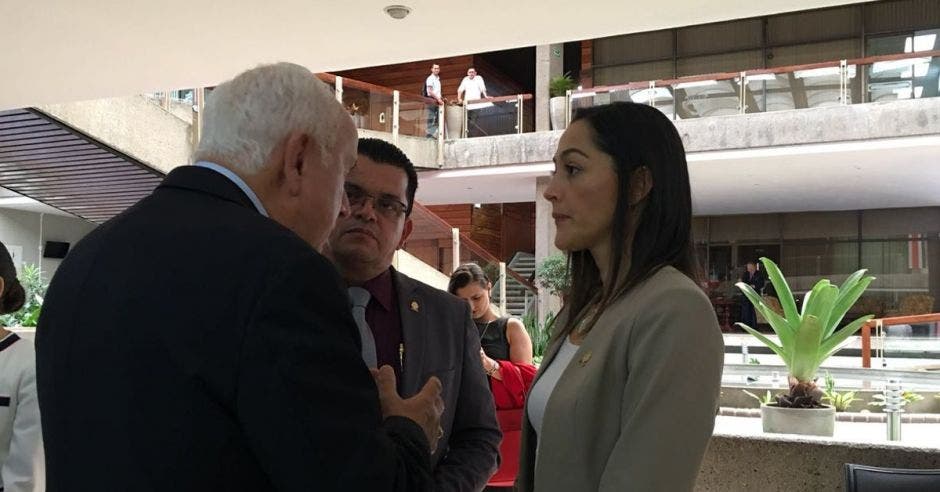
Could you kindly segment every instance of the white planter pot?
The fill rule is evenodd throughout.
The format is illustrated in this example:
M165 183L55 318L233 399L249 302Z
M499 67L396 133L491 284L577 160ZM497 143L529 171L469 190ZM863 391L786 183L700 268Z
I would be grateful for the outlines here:
M565 129L566 127L565 96L559 96L550 98L550 112L551 128L554 130Z
M784 408L773 405L761 405L761 414L763 431L767 433L779 433L824 436L832 437L834 432L835 412L834 407L829 406L821 408L808 409L800 408Z
M455 106L447 105L445 108L445 120L446 138L451 139L461 138L463 135L462 131L463 119L463 108L460 106Z

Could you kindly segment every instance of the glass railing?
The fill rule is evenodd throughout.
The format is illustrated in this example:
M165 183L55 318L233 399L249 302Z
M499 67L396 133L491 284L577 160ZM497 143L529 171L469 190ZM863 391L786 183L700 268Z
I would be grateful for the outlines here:
M497 97L466 101L464 106L463 137L469 137L503 135L524 132L526 125L526 107L533 99L531 93L518 95Z
M668 80L648 81L573 90L567 95L568 119L578 108L620 101L631 101L656 107L673 120L823 107L862 103L933 97L940 95L940 51L934 50L766 69L756 69L739 72L701 75Z

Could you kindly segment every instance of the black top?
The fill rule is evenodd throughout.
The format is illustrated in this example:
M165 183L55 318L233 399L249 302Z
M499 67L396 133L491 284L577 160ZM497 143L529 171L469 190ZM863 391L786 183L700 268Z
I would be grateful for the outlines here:
M506 335L506 328L509 318L502 317L490 322L475 322L480 334L482 347L487 356L496 360L510 360L510 347L508 339Z
M399 416L383 420L376 385L361 358L359 336L335 267L292 232L257 212L245 194L223 175L208 169L186 166L173 170L153 194L89 233L63 261L51 283L36 333L37 380L46 457L47 487L50 492L93 488L97 490L251 491L354 490L411 492L429 489L431 476L429 447L420 426Z

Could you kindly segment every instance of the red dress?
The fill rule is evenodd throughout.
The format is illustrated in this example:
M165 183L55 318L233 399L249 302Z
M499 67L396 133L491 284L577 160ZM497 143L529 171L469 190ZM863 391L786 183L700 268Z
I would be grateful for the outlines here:
M534 365L522 363L518 364L505 360L497 360L500 366L501 381L490 377L490 386L492 391L497 412L497 417L503 436L499 451L501 459L500 467L490 479L487 485L498 487L513 486L519 466L519 453L521 434L521 426L525 397L531 385L537 370Z

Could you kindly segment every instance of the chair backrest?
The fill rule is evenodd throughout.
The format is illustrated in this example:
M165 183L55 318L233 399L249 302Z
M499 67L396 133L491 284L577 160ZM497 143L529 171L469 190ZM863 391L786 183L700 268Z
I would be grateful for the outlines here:
M845 492L931 492L940 491L940 469L903 469L876 467L853 464L845 464Z

